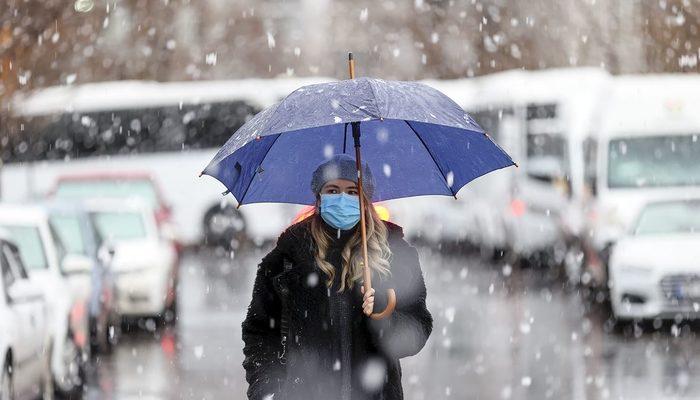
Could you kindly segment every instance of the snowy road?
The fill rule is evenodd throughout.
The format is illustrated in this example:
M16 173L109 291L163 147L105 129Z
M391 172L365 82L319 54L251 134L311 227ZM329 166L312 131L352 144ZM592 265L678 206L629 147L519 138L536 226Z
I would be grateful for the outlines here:
M559 281L546 282L538 271L513 269L501 262L486 263L472 257L440 256L423 247L420 251L428 286L428 303L435 320L435 328L426 348L417 356L403 361L403 382L407 400L434 399L631 399L700 398L700 365L695 361L700 353L699 329L685 326L680 329L665 323L660 331L625 335L606 333L600 312L586 313L577 293L562 290ZM124 335L113 355L99 360L90 376L88 399L244 399L246 385L243 377L240 326L250 295L252 272L262 253L255 251L235 257L234 261L209 255L189 256L182 266L180 296L181 318L176 327L151 331L147 325Z

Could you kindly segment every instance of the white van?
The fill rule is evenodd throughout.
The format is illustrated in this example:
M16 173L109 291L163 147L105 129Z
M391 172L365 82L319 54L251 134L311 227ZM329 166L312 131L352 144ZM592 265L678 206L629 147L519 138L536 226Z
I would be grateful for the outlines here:
M594 189L583 237L586 260L582 283L605 288L607 281L607 263L611 248L629 226L644 204L651 201L672 197L680 200L700 196L700 77L695 75L656 75L621 76L613 78L611 93L606 98L605 113L595 146L595 157L591 157L591 185Z
M521 259L542 256L547 263L563 261L568 238L579 234L582 225L581 204L586 192L584 186L584 145L600 112L600 98L605 93L610 77L604 70L593 68L572 68L532 72L516 70L471 79L470 93L452 96L518 163L519 167L496 171L469 184L458 193L457 200L446 203L447 208L440 208L445 227L452 226L452 231L445 231L444 235L467 241L481 248L487 254L495 250L511 251Z

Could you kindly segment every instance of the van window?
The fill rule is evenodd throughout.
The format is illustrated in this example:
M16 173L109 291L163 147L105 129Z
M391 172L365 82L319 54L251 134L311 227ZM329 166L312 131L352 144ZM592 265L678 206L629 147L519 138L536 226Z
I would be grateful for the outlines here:
M552 119L557 118L557 105L552 103L545 104L528 104L526 111L526 116L527 120L540 119Z
M528 175L540 179L549 181L568 176L568 158L567 143L564 137L558 134L527 134L527 162L526 167Z
M700 134L686 135L640 137L615 139L610 141L608 151L608 187L614 188L685 186L700 185Z
M500 137L499 136L501 123L504 118L505 117L514 115L514 109L507 107L489 107L489 108L477 110L469 113L474 119L491 138L497 142L499 142Z
M562 133L562 127L556 103L549 103L533 104L526 105L526 156L527 160L525 167L528 175L533 178L551 182L567 177L569 173L568 162L569 158L566 138Z

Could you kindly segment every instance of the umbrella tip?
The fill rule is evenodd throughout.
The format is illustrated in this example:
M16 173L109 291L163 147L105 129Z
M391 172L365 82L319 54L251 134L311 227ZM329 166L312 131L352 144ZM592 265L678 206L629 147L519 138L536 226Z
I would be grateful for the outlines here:
M199 177L201 177L204 173L204 171L203 171L199 173L198 176Z
M353 58L353 53L351 52L349 52L348 55L348 60L351 61L355 58Z

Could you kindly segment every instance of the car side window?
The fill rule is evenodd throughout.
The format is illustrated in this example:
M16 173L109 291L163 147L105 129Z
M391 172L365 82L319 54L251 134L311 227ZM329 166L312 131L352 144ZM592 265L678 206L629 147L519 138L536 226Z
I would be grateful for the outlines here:
M6 258L3 251L0 255L0 265L2 276L3 286L6 292L8 288L12 286L16 280L15 272L14 272Z
M54 226L50 222L49 227L49 231L55 246L59 262L60 263L62 262L67 252L66 248L60 236L56 231Z
M2 255L8 264L10 269L14 272L15 277L22 279L28 279L28 274L24 266L18 249L13 246L5 243L2 247Z

